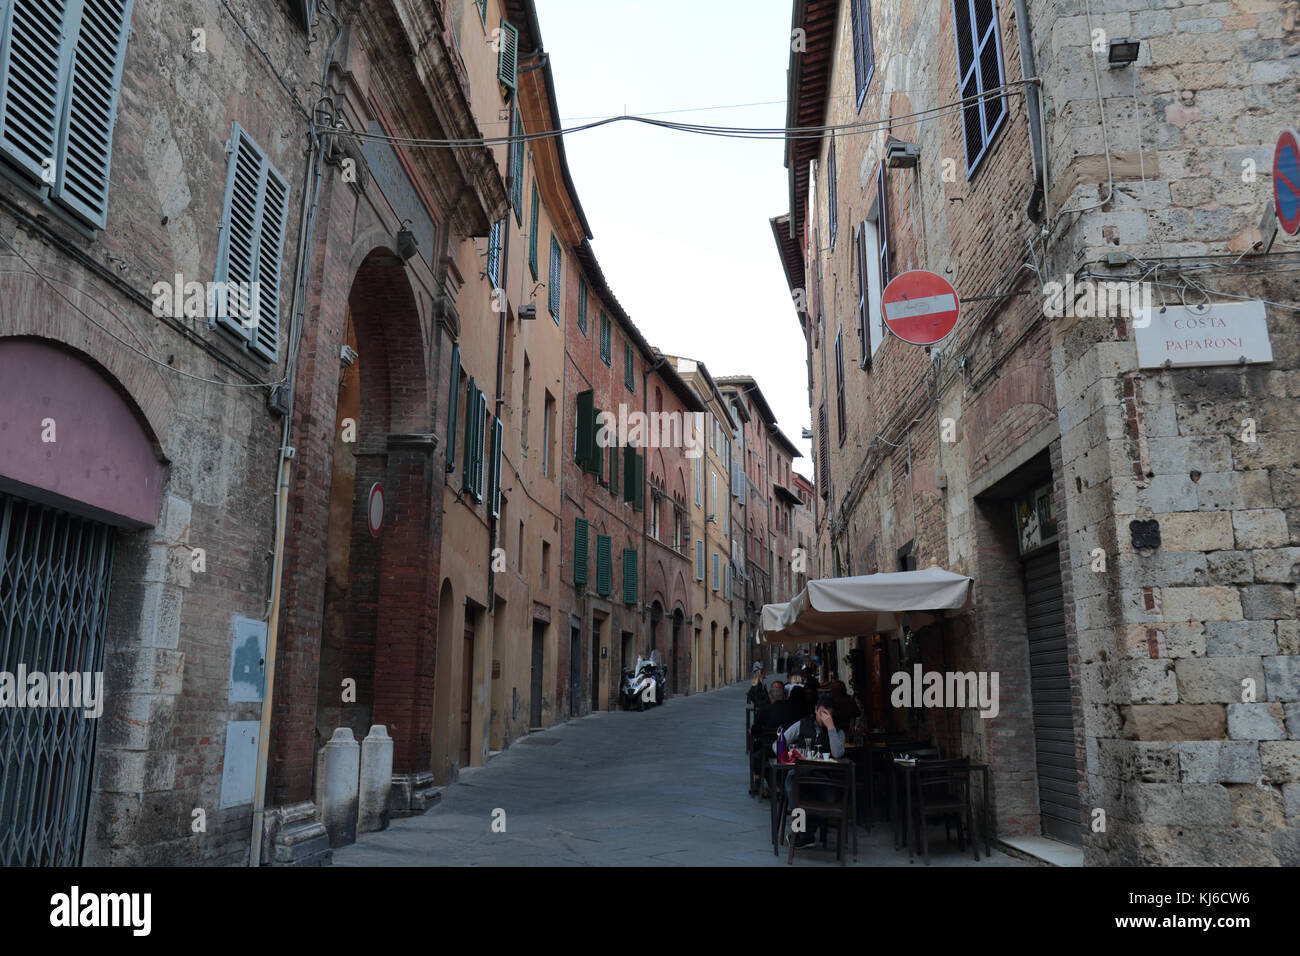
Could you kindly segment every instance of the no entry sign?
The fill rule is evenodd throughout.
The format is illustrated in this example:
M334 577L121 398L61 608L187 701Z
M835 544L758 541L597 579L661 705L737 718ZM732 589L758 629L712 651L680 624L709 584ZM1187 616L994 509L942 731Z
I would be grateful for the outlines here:
M1283 130L1276 145L1272 171L1275 197L1275 207L1280 226L1289 235L1295 235L1300 229L1300 145L1294 130Z
M384 493L383 486L379 483L374 483L369 492L367 508L367 517L369 531L372 537L378 537L382 529L384 516Z
M912 270L901 274L890 281L882 296L882 307L884 322L898 337L912 344L931 345L941 340L953 330L958 317L958 296L952 285L939 274L923 270Z

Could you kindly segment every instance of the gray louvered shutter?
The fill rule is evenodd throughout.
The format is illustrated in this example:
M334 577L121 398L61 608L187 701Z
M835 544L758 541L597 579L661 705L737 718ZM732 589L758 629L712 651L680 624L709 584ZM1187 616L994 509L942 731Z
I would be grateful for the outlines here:
M512 91L517 88L518 64L518 29L509 23L502 20L499 36L499 48L498 77L501 83Z
M65 79L75 43L76 24L67 22L75 15L76 0L13 0L5 4L0 18L0 149L30 175L41 178L46 162L55 160Z
M57 175L50 195L98 228L106 226L112 137L116 114L117 98L129 29L132 0L85 0L59 132Z
M695 550L695 579L702 582L705 578L705 560L704 541L697 539Z

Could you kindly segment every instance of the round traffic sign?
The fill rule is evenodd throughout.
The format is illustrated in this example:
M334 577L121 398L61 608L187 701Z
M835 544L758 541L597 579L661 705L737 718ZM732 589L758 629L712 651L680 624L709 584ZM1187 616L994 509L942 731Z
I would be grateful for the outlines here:
M384 510L384 493L383 486L377 482L372 485L369 492L367 510L368 529L372 537L378 537L383 526Z
M1295 235L1300 229L1300 143L1294 130L1287 129L1282 132L1276 145L1272 170L1276 213L1282 229L1289 235Z
M953 286L942 276L926 270L912 270L901 274L890 281L882 296L883 320L893 333L905 341L917 345L931 345L943 339L955 327L959 310L957 293Z

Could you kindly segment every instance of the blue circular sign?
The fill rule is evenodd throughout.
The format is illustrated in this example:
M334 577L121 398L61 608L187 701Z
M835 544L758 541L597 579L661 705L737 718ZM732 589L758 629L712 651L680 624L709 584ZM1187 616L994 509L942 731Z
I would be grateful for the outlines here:
M1281 226L1288 235L1295 235L1300 229L1300 145L1294 131L1285 130L1280 136L1276 147L1272 171L1275 197L1275 209Z

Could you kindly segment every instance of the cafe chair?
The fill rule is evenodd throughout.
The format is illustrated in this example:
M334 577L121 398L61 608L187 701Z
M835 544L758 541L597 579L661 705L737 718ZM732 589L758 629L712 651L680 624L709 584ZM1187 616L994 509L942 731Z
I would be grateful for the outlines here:
M925 866L929 865L927 824L933 818L943 818L947 837L951 841L951 832L954 824L957 830L959 851L964 852L968 838L974 850L975 860L979 859L977 846L973 837L970 792L970 758L948 760L933 760L918 764L916 770L918 836L922 847Z
M853 826L852 787L853 764L849 763L828 764L820 762L798 760L791 771L793 776L791 810L798 808L806 810L806 821L810 827L816 818L823 827L834 827L836 831L836 859L844 866L845 836L851 833L854 859L858 853L856 830ZM795 834L791 831L787 863L792 864L796 848Z
M777 731L773 729L764 729L756 736L752 737L752 745L758 748L756 756L751 752L750 765L750 795L756 797L761 800L763 787L766 776L764 770L768 758L774 756L773 749L777 736Z

